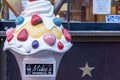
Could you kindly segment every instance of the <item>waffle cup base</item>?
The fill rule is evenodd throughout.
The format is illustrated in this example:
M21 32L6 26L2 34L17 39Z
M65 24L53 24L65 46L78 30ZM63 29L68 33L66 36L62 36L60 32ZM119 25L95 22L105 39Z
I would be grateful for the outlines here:
M59 65L64 54L65 53L60 54L55 52L49 51L43 51L30 55L22 55L18 53L14 52L16 51L10 50L15 57L19 66L19 69L21 74L22 80L56 80L57 70L58 72ZM27 62L31 62L30 63L32 62L36 64L36 61L38 63L39 61L39 63L43 62L41 63L46 62L44 63L48 62L47 63L51 62L55 62L55 67L54 65L55 69L54 71L55 71L53 75L51 76L43 76L45 75L41 76L32 76L34 75L30 76L27 76L24 74L25 72L24 64Z

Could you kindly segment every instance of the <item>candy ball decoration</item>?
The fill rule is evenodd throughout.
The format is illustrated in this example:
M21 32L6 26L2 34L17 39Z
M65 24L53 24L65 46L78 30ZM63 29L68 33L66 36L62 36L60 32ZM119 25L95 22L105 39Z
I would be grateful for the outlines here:
M54 45L56 41L56 37L52 34L48 33L49 34L45 34L43 38L46 43L50 46L53 46Z
M24 22L24 18L22 16L18 16L15 20L15 24L18 25L22 24Z
M22 29L24 30L21 30L17 37L18 40L21 41L26 41L28 38L28 33L26 29Z
M53 21L56 26L58 26L62 25L62 20L59 18L54 18Z
M32 43L32 47L35 49L39 47L39 42L36 40L35 39Z
M38 25L36 24L42 23L42 19L39 15L35 14L32 15L31 23L33 26Z
M63 35L64 33L65 38L68 42L71 41L71 36L67 29L63 28L65 29L62 29Z
M63 42L62 44L59 40L58 45L58 49L61 50L64 48Z
M14 28L9 28L6 32L6 36L10 36L13 35L14 31Z

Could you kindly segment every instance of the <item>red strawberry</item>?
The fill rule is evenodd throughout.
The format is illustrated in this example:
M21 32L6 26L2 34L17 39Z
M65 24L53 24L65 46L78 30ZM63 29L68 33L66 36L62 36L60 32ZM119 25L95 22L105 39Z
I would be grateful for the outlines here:
M58 49L61 50L64 48L63 42L62 44L59 40L58 45Z
M64 33L65 39L69 42L71 40L71 36L69 32L68 33L67 29L62 29L63 35Z
M32 15L31 23L33 26L39 23L42 23L42 19L39 15L35 14Z
M38 1L36 0L29 0L29 2Z
M15 36L11 35L9 36L7 36L7 41L10 42L13 38Z
M28 33L26 29L22 29L24 30L21 30L17 37L18 40L22 41L26 41L28 38Z

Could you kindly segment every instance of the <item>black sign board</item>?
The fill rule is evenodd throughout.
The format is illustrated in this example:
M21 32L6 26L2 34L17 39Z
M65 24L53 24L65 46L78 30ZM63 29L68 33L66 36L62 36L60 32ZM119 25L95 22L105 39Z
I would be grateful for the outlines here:
M54 65L52 64L25 64L25 75L53 75L54 71L53 72L54 68Z

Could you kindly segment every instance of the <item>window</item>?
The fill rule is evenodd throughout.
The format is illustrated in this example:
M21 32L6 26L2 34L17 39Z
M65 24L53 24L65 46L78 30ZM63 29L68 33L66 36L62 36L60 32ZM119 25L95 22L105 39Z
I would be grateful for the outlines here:
M63 20L63 21L67 21L68 18L70 21L71 22L106 22L106 16L109 15L119 15L120 13L120 0L111 0L111 4L110 7L111 5L110 12L111 10L110 14L93 14L93 0L66 0L64 4L62 6L58 14ZM102 0L101 0L99 1L104 1ZM69 19L68 17L69 15Z

